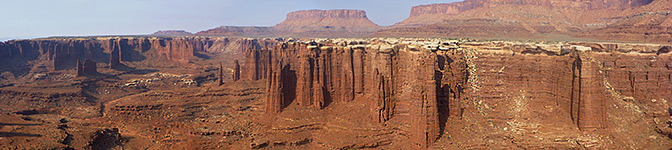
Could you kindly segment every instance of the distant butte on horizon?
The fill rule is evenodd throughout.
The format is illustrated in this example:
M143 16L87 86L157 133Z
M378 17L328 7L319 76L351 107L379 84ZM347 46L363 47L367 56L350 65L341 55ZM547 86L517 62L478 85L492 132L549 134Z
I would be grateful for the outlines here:
M408 18L391 26L379 26L368 19L365 10L338 9L334 10L301 10L288 13L285 21L271 27L255 26L223 26L198 32L193 35L218 36L240 36L261 37L265 36L298 37L454 37L520 39L540 39L553 40L584 39L639 42L672 43L672 20L670 0L615 0L595 1L553 0L526 1L521 0L466 0L461 2L432 4L426 5L413 6Z

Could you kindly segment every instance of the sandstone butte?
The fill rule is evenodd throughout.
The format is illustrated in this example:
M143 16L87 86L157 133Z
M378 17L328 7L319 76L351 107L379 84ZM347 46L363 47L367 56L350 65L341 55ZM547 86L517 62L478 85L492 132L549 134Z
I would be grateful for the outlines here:
M289 13L285 21L272 27L220 27L188 35L176 35L177 31L162 31L154 35L132 36L56 37L0 42L0 149L368 149L664 149L672 147L672 79L672 57L670 41L670 0L539 0L468 0L455 3L414 6L408 19L389 27L381 27L368 20L364 10L308 10ZM614 40L594 42L590 40Z
M192 35L192 33L182 30L160 30L151 34L151 35L160 36L181 36Z

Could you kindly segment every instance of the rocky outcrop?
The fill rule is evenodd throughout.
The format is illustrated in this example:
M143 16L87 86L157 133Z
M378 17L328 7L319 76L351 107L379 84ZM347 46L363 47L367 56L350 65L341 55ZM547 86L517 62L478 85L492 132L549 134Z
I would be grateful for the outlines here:
M422 48L405 45L392 45L381 43L369 45L365 42L355 41L342 41L340 42L286 42L278 43L272 51L262 50L253 50L254 52L246 53L246 62L254 62L257 68L269 68L267 76L258 79L268 78L268 92L266 109L268 113L278 113L292 102L305 107L323 108L335 103L348 103L358 99L367 101L369 106L371 119L386 124L392 124L409 133L411 140L421 146L428 146L439 137L440 124L440 117L447 117L439 114L440 104L447 104L447 95L458 99L461 91L458 87L464 86L466 71L461 54L448 51L435 52ZM452 95L438 93L444 88L452 91Z
M112 149L118 146L119 145L123 144L123 140L119 131L116 127L111 129L105 128L107 129L101 129L92 133L91 134L88 138L91 141L88 141L87 149Z

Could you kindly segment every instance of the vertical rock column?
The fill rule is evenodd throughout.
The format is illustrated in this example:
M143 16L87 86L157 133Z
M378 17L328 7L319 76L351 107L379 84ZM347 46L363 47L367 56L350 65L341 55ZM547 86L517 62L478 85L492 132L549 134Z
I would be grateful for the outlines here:
M308 54L301 54L298 59L297 71L297 90L296 88L297 95L297 103L301 106L311 106L312 104L311 98L312 98L313 73L314 63L311 57L310 52L304 52Z
M266 104L266 113L277 113L281 112L282 108L284 105L283 84L282 75L282 62L274 61L273 63L268 66L270 66L267 85L267 92L268 94Z
M76 74L77 76L81 76L85 75L83 73L84 69L83 71L83 66L80 60L81 59L77 59L76 70L77 73Z
M120 67L121 63L121 47L118 41L114 42L113 41L112 51L110 55L110 61L109 66L110 64L110 69L117 69Z
M363 93L364 91L364 67L365 69L364 63L363 46L357 46L353 47L352 57L353 59L352 63L353 67L354 92L357 94Z
M323 91L325 91L325 87L324 85L327 81L325 74L327 70L326 62L329 61L325 52L321 51L317 47L309 46L309 48L316 57L314 64L313 77L313 81L312 85L314 86L312 89L312 96L311 101L313 105L319 108L321 108L325 106L326 102L325 95L328 94Z
M371 93L371 113L372 119L376 120L382 123L390 119L393 115L396 104L392 96L394 91L393 72L393 64L392 60L395 55L391 52L373 52L379 49L372 49L369 57L371 61L366 63L372 63L367 69L373 70L369 76L370 81L366 81L365 85L365 91ZM403 109L408 108L407 105L399 106ZM402 113L407 113L405 112L399 111Z
M435 72L436 54L428 51L406 50L399 50L398 55L397 64L394 70L398 72L395 77L397 83L395 96L397 96L397 105L395 108L395 113L400 115L394 117L409 117L400 122L401 126L408 125L409 136L410 140L422 147L427 147L435 141L439 134L438 105L437 105Z
M587 58L590 52L582 52L576 51L573 55L574 59L573 68L573 83L572 87L570 112L572 119L579 129L584 130L590 130L605 128L606 110L606 92L604 88L602 75L599 72L599 65Z
M240 66L238 60L234 60L234 65L233 74L233 78L232 76L233 81L238 81L240 78Z
M336 56L339 58L333 59L338 61L340 67L334 67L333 69L335 72L335 76L333 81L338 85L333 89L337 90L336 96L340 102L351 102L354 98L354 75L353 60L352 49L345 47L338 47L336 50L339 55Z
M578 127L582 130L587 130L600 129L605 127L605 124L604 124L606 116L605 107L606 99L605 88L604 88L602 75L598 72L599 68L598 64L589 60L584 59L581 63L581 75L580 73L581 81L581 100L579 103L578 112ZM584 57L583 55L578 57Z
M218 81L218 85L223 85L223 67L221 61L219 65Z

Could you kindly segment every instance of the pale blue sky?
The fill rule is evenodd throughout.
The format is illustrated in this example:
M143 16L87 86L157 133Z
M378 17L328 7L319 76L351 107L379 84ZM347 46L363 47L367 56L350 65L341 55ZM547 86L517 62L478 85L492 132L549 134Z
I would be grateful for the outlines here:
M377 24L385 26L394 24L408 17L411 7L417 5L437 3L448 3L462 0L0 0L0 40L11 38L20 38L52 36L116 35L130 35L149 34L158 30L181 29L191 32L196 32L224 25L237 26L272 26L284 20L287 13L295 10L318 9L359 9L366 10L369 18Z

